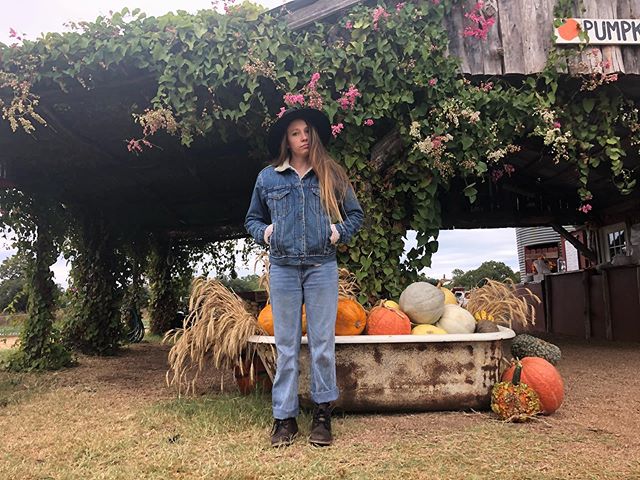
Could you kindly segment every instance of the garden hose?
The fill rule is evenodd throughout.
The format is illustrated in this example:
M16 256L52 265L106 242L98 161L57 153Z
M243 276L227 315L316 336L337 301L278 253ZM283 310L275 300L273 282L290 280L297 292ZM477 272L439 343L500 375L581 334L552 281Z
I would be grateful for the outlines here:
M128 325L129 329L127 335L127 339L129 343L139 343L144 337L145 332L145 328L137 309L133 308L129 308L129 314Z

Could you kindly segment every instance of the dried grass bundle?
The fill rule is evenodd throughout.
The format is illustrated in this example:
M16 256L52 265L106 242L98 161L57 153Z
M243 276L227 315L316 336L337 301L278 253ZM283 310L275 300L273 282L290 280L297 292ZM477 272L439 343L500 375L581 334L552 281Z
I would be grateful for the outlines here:
M247 311L241 299L217 280L198 278L193 283L189 306L189 315L185 318L183 328L167 332L162 342L173 342L168 359L170 367L166 376L168 385L177 387L179 396L183 390L187 393L195 391L195 382L207 363L217 369L232 369L237 366L242 369L246 360L252 359L255 352L254 344L248 342L249 337L259 332L260 328L255 317Z
M473 290L470 295L466 308L474 315L486 312L482 317L503 325L508 325L511 329L514 324L518 324L524 327L535 324L535 310L532 303L540 303L539 297L529 290L525 288L518 294L514 283L509 280L504 283L487 279L487 283L483 287Z
M360 292L361 291L359 283L356 276L347 269L345 268L340 268L338 271L339 276L338 283L338 296L343 297L356 299Z

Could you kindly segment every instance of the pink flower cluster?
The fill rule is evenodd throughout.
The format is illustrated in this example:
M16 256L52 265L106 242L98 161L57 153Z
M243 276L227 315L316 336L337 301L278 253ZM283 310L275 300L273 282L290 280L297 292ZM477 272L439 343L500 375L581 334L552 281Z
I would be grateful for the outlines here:
M553 128L560 129L561 127L561 123L559 121L555 121L553 124Z
M345 28L349 30L353 29L353 23L351 21L347 21L345 25Z
M18 34L18 33L14 28L10 28L9 31L9 38L14 38L19 41L22 41L24 36L26 36L27 35L23 33L22 36Z
M321 96L317 89L320 78L320 73L316 72L312 74L309 83L302 88L301 93L295 93L289 92L283 96L284 103L289 107L295 107L296 105L305 106L319 110L323 110L323 101ZM282 107L276 116L280 118L283 116L287 109L286 107Z
M491 178L494 183L497 183L506 173L509 177L515 172L515 168L513 165L506 163L508 164L504 164L502 169L496 169L491 172Z
M315 72L312 76L310 81L304 89L307 95L308 102L308 106L315 109L321 110L323 107L323 101L321 95L317 91L317 84L320 78L320 73Z
M444 136L436 136L432 137L431 141L433 149L439 149L441 148L443 144L443 140L445 140Z
M485 92L487 92L491 91L494 87L494 83L492 82L488 82L486 83L482 82L479 88L481 90Z
M298 104L303 105L305 104L305 99L303 94L298 94L288 93L283 96L284 103L290 106L294 106Z
M366 126L370 126L374 125L374 120L372 119L367 119L362 123Z
M342 123L338 123L337 125L333 125L331 126L332 132L332 134L334 138L338 136L343 129L344 128L344 124Z
M407 2L400 2L395 5L396 11L397 12L399 12L405 7L406 3Z
M317 84L320 78L320 73L316 72L317 73L312 74L308 87L310 89L314 89L314 91L317 87Z
M144 145L149 148L150 148L154 147L152 143L145 139L135 140L137 139L130 139L127 145L127 148L129 152L138 153L142 153L143 151L142 145Z
M373 15L373 29L377 31L379 27L379 22L381 18L386 18L390 17L390 14L386 11L384 7L380 6L374 10Z
M475 25L466 27L463 33L463 37L474 37L482 40L486 40L488 32L495 23L495 18L492 17L487 20L481 12L484 5L483 1L479 1L470 12L465 13L465 17L471 21Z
M346 110L354 108L356 99L362 96L358 90L355 85L351 84L347 92L344 92L338 102L342 108Z
M582 205L577 209L581 212L586 214L592 210L592 205L587 203Z
M437 78L431 78L428 83L429 83L430 86L435 86L437 84L438 80Z

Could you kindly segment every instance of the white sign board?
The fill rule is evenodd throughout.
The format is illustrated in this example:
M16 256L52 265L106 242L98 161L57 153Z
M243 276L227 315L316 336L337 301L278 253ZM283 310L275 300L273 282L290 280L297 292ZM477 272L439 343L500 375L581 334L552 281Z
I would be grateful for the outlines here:
M570 18L566 19L556 19L553 25L559 25L554 30L557 44L577 44L581 43L598 44L640 44L640 20L636 19L597 19L575 18Z
M566 255L566 271L574 271L579 270L579 258L577 249L573 245L568 242L564 242L565 249Z

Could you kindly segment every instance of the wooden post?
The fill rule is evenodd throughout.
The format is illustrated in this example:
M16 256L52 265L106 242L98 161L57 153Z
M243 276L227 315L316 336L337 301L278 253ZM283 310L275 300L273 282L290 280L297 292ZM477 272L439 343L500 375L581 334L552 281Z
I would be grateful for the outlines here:
M545 275L543 279L544 305L546 321L545 330L546 332L551 333L552 331L552 314L551 316L552 308L551 281L551 275Z
M584 296L584 319L585 335L585 339L590 339L592 334L591 328L591 316L590 295L591 291L590 286L590 282L591 276L589 270L584 270L582 277Z
M604 305L605 325L605 335L607 340L613 340L612 321L611 314L610 288L608 274L606 270L602 270L602 275L603 301Z

